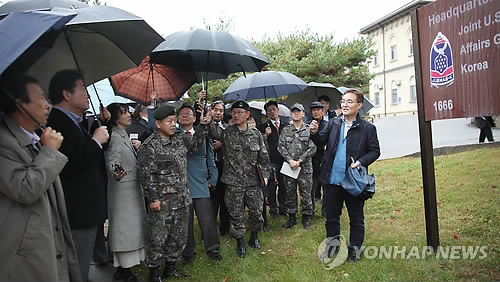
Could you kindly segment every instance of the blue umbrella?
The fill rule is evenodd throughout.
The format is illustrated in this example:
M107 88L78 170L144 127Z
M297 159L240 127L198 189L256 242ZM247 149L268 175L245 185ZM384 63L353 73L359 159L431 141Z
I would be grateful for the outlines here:
M224 93L224 100L246 100L261 99L274 98L302 91L309 86L301 79L289 72L267 71L255 73L239 78L232 83Z
M77 14L65 13L38 12L32 11L30 12L13 12L0 21L0 38L2 38L2 44L0 44L0 69L0 74L3 74L8 68L15 61L39 39L47 38L60 31L65 24L73 18Z

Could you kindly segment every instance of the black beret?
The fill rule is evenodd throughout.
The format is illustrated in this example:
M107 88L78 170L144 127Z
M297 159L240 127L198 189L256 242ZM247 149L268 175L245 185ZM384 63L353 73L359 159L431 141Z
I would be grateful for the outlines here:
M163 106L161 106L156 109L153 114L153 118L156 120L162 120L167 117L173 115L175 115L175 108L171 106L165 105Z
M231 107L231 111L232 110L236 108L240 108L244 109L248 111L250 108L250 106L245 101L239 100L235 102L234 102Z

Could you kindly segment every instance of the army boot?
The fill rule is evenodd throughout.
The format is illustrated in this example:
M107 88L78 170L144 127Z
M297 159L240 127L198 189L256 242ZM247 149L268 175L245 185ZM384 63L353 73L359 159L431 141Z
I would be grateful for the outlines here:
M252 231L249 240L248 245L253 248L260 249L261 249L261 246L258 237L258 232L256 231Z
M296 214L294 213L289 213L288 217L288 221L283 225L283 227L289 229L295 225L297 224L296 219Z
M238 238L237 241L237 254L240 258L244 258L246 254L246 250L245 243L243 238Z
M162 279L160 275L160 267L158 266L156 267L149 268L149 277L148 281L151 282L162 282Z
M162 277L163 278L173 277L178 278L187 278L187 275L184 274L180 272L176 269L176 263L174 262L166 262Z
M310 227L310 217L312 216L307 215L303 215L302 218L302 224L305 229L309 229Z

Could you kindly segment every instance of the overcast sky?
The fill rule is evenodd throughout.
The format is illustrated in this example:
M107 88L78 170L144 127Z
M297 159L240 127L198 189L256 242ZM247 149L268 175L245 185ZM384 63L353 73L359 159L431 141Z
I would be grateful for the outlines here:
M192 27L204 27L204 20L210 24L214 24L218 22L219 17L232 21L232 33L246 39L259 41L265 36L273 38L279 33L285 35L308 28L312 31L321 35L334 34L336 43L348 39L357 38L359 30L386 15L412 1L409 0L386 0L382 1L366 0L307 0L303 1L265 0L248 0L244 1L232 0L194 1L190 0L171 1L161 0L100 0L108 5L126 10L143 18L161 35L166 36L177 31L188 30Z

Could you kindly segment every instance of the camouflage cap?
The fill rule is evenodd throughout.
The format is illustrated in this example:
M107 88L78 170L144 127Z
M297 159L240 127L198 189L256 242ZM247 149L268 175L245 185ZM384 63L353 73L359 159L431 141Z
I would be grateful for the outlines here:
M250 107L245 101L239 100L235 102L234 102L231 107L231 111L232 110L236 108L240 108L244 109L248 111Z
M313 102L312 102L309 108L309 109L318 108L324 108L324 106L321 102L315 101Z
M304 112L304 108L302 104L298 103L295 103L290 109L290 111L294 111L292 110L297 109L303 112Z
M175 115L175 108L171 106L165 105L163 106L161 106L156 109L153 114L153 118L156 120L162 120L167 117L173 115Z

